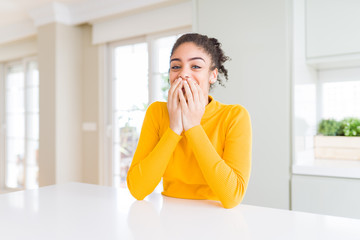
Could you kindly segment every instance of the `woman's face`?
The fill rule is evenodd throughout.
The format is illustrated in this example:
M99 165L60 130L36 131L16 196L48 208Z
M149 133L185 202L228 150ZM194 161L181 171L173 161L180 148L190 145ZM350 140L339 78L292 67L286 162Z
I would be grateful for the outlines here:
M211 64L212 66L211 57L203 49L191 42L187 42L180 45L173 53L170 59L170 70L169 79L171 85L177 79L181 77L183 80L187 79L194 80L200 87L206 100L208 97L210 83L214 83L217 78L218 69L211 70Z

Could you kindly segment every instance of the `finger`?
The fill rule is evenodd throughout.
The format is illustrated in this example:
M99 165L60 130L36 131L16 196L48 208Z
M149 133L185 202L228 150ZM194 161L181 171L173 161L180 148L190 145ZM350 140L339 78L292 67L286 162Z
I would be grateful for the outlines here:
M199 85L197 84L195 85L198 90L199 101L205 106L206 106L206 99L203 91Z
M182 93L182 89L179 89L178 93L179 97L182 110L185 111L187 110L188 106L186 102L186 101L183 91Z
M186 97L189 105L192 106L194 103L193 94L190 88L188 81L185 81L184 86Z
M200 101L199 94L201 94L201 92L199 92L199 90L196 85L198 84L194 81L196 80L191 80L189 81L188 81L191 91L193 95L193 99L195 103L199 102Z
M180 95L179 94L179 90L182 91L182 89L184 86L184 81L182 80L180 80L180 82L177 86L174 92L175 95L176 93L176 96ZM179 101L178 96L177 99L177 101Z
M171 98L171 100L170 100L172 104L174 107L178 106L179 99L178 96L178 89L181 89L183 84L182 80L178 80L180 81L176 84L176 87L174 87L173 92Z
M181 78L177 78L173 83L173 85L172 83L168 93L169 98L172 96L177 87L181 82Z

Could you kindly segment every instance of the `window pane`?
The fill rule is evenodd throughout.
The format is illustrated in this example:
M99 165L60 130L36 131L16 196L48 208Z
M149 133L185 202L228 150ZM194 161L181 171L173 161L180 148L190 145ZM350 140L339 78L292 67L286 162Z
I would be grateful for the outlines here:
M25 136L25 118L24 114L12 114L8 113L6 117L6 124L7 128L6 135L7 137L11 137L24 138Z
M31 114L27 114L27 139L36 140L40 139L39 138L39 114L37 113L33 113Z
M177 36L171 36L169 37L161 38L156 40L156 44L158 49L159 59L159 67L158 71L162 73L165 73L169 71L169 64L171 51L172 47L175 42L177 38Z
M24 100L24 88L9 88L11 89L7 89L6 96L6 112L9 113L22 113L25 111Z
M113 181L114 186L126 187L126 178L128 169L135 151L146 108L148 103L148 51L146 42L138 44L123 46L115 48L114 52L115 56L114 68L115 77L113 83L113 107L114 105L113 114Z
M38 165L38 157L39 143L38 141L34 141L28 140L27 143L26 160L27 167L28 166L32 166L34 167Z
M7 67L6 86L7 89L13 89L24 88L25 83L24 80L24 71L21 63L17 65L15 65Z
M6 68L5 103L6 120L5 157L6 164L5 171L6 176L5 183L6 187L11 188L33 188L38 186L38 161L39 117L39 76L36 62L32 61L25 64L12 65ZM27 70L25 75L25 65Z
M113 185L118 186L125 187L127 172L131 163L137 144L146 109L149 103L149 90L151 93L151 102L158 101L167 101L167 93L169 88L168 77L170 52L172 47L178 36L174 35L169 37L160 38L150 42L152 56L148 56L148 47L147 43L141 43L117 47L113 50L114 58L112 73L113 74L112 83L112 131L113 140L112 147ZM151 88L149 89L149 74L151 74ZM151 62L151 69L149 69L149 58Z
M21 187L24 185L24 159L25 147L25 143L23 139L15 139L7 138L6 145L7 145L6 158L7 167L6 168L6 186L10 188L14 188Z
M6 168L6 187L9 188L18 188L23 186L23 165L19 165L16 163L8 162Z
M26 187L29 188L37 188L38 186L38 176L39 172L38 165L38 158L39 142L37 141L27 140L27 142L26 147L27 145L26 154Z
M30 86L38 86L39 84L39 74L37 64L37 63L33 61L29 63L28 64L28 74L27 78L28 80L27 85Z
M26 178L26 182L27 186L25 186L29 189L33 189L38 187L38 175L39 173L38 166L27 166Z
M26 100L27 107L27 111L30 112L39 112L39 87L37 86L32 86L28 88L27 88L26 92L27 96L27 102Z
M324 119L328 119L333 118L339 120L348 117L355 117L360 118L360 81L346 81L344 82L329 82L323 83L322 88L323 117Z
M116 90L116 93L118 97L117 102L118 110L144 109L144 105L148 104L148 62L147 43L141 43L139 44L130 45L126 46L122 46L115 49L115 78L118 83Z
M171 36L167 37L161 38L155 41L155 53L158 57L154 58L160 62L154 66L157 66L157 69L154 69L153 77L153 81L156 86L155 91L159 91L153 96L159 96L158 99L153 99L153 101L167 101L168 90L170 86L168 78L168 74L170 65L170 56L172 47L176 40L178 36Z

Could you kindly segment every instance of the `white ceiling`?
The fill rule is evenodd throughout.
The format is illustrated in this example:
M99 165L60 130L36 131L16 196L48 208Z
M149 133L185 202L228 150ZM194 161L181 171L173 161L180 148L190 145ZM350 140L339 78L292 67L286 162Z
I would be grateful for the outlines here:
M134 13L134 11L143 11L158 6L172 4L179 2L185 2L191 0L0 0L0 44L11 42L23 38L36 35L36 27L53 22L57 22L69 25L77 25L87 23L91 24L106 19L123 14Z
M53 1L54 0L0 0L0 26L8 25L29 20L31 20L29 13L31 11ZM76 3L85 2L88 0L58 0L56 1L68 5Z

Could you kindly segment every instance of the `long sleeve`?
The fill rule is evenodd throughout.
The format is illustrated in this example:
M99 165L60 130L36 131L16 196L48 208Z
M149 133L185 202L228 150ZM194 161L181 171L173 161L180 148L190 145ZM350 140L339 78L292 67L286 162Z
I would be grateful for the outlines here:
M169 127L161 137L159 132L162 122L160 121L164 116L166 114L161 107L159 101L150 105L146 113L139 140L137 148L127 175L127 185L132 195L138 200L142 200L154 190L160 181L167 167L169 161L181 137L174 132Z
M185 136L192 149L204 177L208 185L217 196L225 208L231 208L240 203L245 193L249 181L251 164L251 126L249 114L245 109L238 106L232 109L233 116L228 125L226 131L226 135L223 154L221 157L213 146L201 125L196 126L185 132Z

